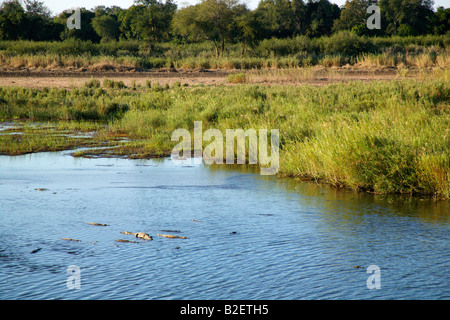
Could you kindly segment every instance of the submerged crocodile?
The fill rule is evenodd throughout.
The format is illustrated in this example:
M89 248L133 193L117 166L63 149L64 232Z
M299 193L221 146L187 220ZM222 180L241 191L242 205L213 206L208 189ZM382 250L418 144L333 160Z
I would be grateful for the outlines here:
M138 243L140 242L133 241L122 239L119 239L115 240L116 242L129 243Z
M174 235L166 234L157 234L157 236L159 236L167 238L176 239L174 238L184 239L188 239L187 237Z
M79 242L82 240L77 239L67 238L61 238L62 240L71 241Z
M137 238L144 240L153 240L153 238L148 234L143 232L139 232L135 233L126 231L123 231L120 233L125 234L132 235L136 237Z

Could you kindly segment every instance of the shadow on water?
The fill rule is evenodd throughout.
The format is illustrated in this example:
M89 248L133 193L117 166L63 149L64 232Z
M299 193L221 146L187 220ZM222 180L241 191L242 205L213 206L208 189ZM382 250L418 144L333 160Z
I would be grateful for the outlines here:
M302 181L290 178L280 178L273 176L266 176L260 175L260 170L257 166L251 165L211 165L207 167L211 172L218 171L225 171L255 175L256 179L270 181L276 184L276 188L271 183L261 187L275 188L283 190L289 194L296 194L301 202L305 204L313 204L316 206L321 206L323 212L331 215L339 213L341 217L357 217L366 214L385 214L388 212L393 215L418 218L425 222L436 223L443 222L448 223L450 219L450 201L444 200L437 200L431 197L413 195L409 194L376 194L365 192L359 192L343 188L339 188L310 181ZM348 221L355 221L353 218Z

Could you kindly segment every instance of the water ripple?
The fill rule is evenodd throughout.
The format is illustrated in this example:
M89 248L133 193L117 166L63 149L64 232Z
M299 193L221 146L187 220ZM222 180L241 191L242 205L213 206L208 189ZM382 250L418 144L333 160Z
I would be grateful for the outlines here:
M0 298L5 299L444 299L450 297L448 272L449 219L436 208L439 204L409 206L407 214L401 211L401 207L369 197L321 189L307 184L290 185L253 175L218 169L173 167L169 162L135 162L123 159L76 159L56 153L31 155L17 158L0 157L0 204ZM381 268L382 290L368 290L366 268L373 263ZM81 289L68 289L66 268L75 264L81 268ZM116 243L116 239L138 240L121 232L125 230L146 232L153 236L153 241L134 243ZM177 230L189 239L169 239L156 236L162 230ZM89 226L87 222L106 223L107 227ZM433 215L424 214L423 208L433 210ZM65 241L60 238L74 238L81 242ZM41 192L35 188L49 189Z

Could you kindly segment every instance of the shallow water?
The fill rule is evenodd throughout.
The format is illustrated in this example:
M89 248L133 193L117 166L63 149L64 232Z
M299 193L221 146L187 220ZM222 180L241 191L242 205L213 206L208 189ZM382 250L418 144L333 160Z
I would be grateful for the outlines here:
M262 176L244 168L206 167L201 165L177 166L169 159L145 160L72 158L67 152L33 154L13 157L0 156L0 299L450 299L449 251L450 229L449 203L408 197L362 194ZM154 240L135 243L116 243L116 239L136 240L133 236L121 234L123 230L148 232ZM81 289L69 289L67 268L73 264L80 268ZM365 272L370 264L380 267L380 289L368 289L367 280L372 274ZM162 230L180 230L176 234L189 239L169 239L156 236ZM88 222L104 223L109 226L91 226ZM65 241L60 238L74 238L80 242Z

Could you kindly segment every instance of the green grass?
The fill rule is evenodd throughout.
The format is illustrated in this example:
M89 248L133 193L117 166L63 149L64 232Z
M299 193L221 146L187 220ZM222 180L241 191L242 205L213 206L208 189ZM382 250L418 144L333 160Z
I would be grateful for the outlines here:
M319 181L337 186L377 193L427 194L442 198L450 198L450 84L447 80L433 79L416 80L405 79L397 81L354 82L330 84L322 87L308 86L265 86L245 84L214 87L186 87L175 85L170 88L153 85L135 90L131 88L83 88L70 90L58 89L41 90L17 88L0 88L0 119L30 118L36 121L51 121L59 123L72 123L65 130L74 130L77 120L84 120L95 125L105 138L126 136L130 141L121 143L118 148L96 152L101 154L120 155L144 158L168 154L176 143L169 140L174 129L185 128L192 132L194 121L202 121L204 130L215 128L223 132L227 129L280 129L280 176ZM0 135L0 153L7 153L15 138ZM90 152L86 151L78 156L88 156Z
M246 83L246 75L243 73L239 73L235 74L229 74L227 77L228 82L231 83L237 84L238 83Z
M126 87L123 82L124 81L117 81L108 79L104 79L103 82L103 86L106 88L121 89Z
M118 138L117 136L108 136L107 126L94 122L69 122L47 123L41 123L37 124L28 122L21 122L12 128L2 131L0 135L0 154L5 155L19 155L28 153L65 150L83 147L105 147Z

